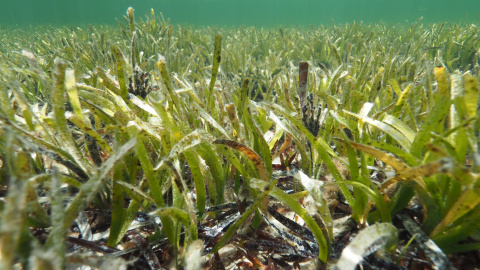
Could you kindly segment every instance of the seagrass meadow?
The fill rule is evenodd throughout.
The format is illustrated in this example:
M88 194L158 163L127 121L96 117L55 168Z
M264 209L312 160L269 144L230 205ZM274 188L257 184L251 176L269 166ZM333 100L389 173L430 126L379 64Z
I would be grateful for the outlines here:
M153 9L144 17L136 19L132 7L116 26L44 27L1 30L0 40L0 269L480 269L480 224L479 79L480 29L473 24L415 22L399 25L353 23L304 28L198 27L172 24Z

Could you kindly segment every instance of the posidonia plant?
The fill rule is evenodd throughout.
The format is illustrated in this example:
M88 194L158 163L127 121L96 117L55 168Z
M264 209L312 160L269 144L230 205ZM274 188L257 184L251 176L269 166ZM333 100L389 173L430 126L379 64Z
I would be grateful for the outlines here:
M11 29L0 36L0 170L2 189L0 225L0 268L61 269L75 265L106 269L133 267L131 261L135 258L141 262L134 267L160 268L239 267L239 263L222 256L232 243L238 247L234 258L244 258L257 268L266 266L287 268L301 260L324 264L345 265L348 254L356 254L355 265L372 252L386 246L390 259L409 268L405 249L415 244L426 254L442 251L429 251L411 226L417 227L447 254L479 250L480 204L478 134L478 27L440 24L423 27L419 22L406 26L364 25L360 24L306 29L202 28L175 26L152 12L143 20L136 21L132 7L118 27L92 26L82 28L36 29L35 33ZM345 233L336 231L347 226L352 234L364 229L340 257L339 243L346 246ZM397 227L405 227L412 238L400 240Z

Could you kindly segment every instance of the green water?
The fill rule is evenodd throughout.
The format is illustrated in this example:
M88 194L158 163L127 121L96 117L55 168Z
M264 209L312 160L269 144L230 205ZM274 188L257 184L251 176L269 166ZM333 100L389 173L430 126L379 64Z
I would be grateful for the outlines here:
M125 0L24 0L8 1L4 0L0 13L0 26L25 26L42 24L61 25L115 24L115 18L122 18L128 6L133 6L137 17L146 14L152 7L157 13L161 11L166 18L171 18L171 22L175 24L214 25L224 25L233 26L237 25L260 26L266 27L280 25L287 26L331 24L332 20L336 23L350 23L354 21L358 22L373 23L381 22L389 24L412 22L423 16L423 22L430 23L446 22L465 23L479 23L480 0L472 0L455 1L449 0L291 0L142 0L131 1Z

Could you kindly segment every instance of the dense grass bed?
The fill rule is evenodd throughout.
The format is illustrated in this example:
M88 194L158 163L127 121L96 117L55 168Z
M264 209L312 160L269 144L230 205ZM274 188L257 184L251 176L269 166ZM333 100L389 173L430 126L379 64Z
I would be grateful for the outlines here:
M153 13L137 21L131 8L117 27L103 26L53 28L40 27L29 30L2 29L0 33L0 269L75 269L83 266L98 269L353 269L359 264L364 269L448 269L480 266L480 169L478 104L480 31L476 25L423 25L420 20L413 24L396 26L352 24L299 29L277 28L199 28L173 25Z

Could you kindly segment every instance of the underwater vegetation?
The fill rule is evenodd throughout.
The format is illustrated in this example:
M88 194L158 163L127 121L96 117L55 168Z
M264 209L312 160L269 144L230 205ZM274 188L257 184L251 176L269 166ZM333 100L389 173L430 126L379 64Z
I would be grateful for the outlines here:
M303 29L199 28L173 25L153 12L136 21L132 7L116 27L101 26L3 30L0 36L0 269L61 269L85 266L98 269L352 269L361 264L364 269L450 269L480 266L480 238L479 67L480 31L476 25L422 24L420 20L412 24L395 26L352 24Z

